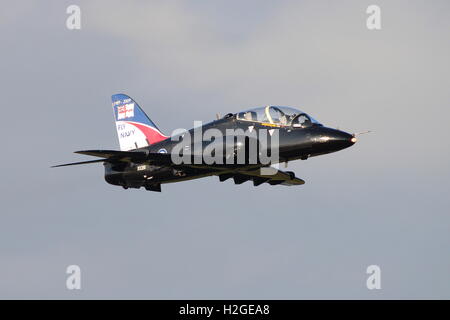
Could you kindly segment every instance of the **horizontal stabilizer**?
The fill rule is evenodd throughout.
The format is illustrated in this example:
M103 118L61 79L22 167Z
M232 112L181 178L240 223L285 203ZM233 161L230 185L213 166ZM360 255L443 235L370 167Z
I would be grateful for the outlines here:
M167 165L171 165L171 155L164 153L149 153L142 151L128 151L106 150L87 150L85 151L77 151L74 153L80 154L103 158L103 159L71 163L53 166L51 167L58 167L74 165L83 164L103 162L115 163L120 162L129 162L140 163L147 162L155 164Z
M98 159L96 160L86 161L70 163L58 165L52 166L51 168L61 167L66 166L78 165L85 164L95 163L107 161L109 159Z
M106 150L88 150L84 151L77 151L74 153L80 154L98 157L108 158L121 159L129 158L130 159L145 159L147 155L147 153L146 152L142 152L136 151L137 152L128 151Z

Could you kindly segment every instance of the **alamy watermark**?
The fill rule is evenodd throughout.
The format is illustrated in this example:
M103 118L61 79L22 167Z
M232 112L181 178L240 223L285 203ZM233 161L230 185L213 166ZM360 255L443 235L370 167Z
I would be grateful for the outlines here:
M66 288L69 290L81 290L81 268L77 265L69 265L66 269L66 274L70 275L66 278Z
M366 21L366 25L367 29L372 30L381 30L381 8L377 5L369 5L366 10L366 13L369 14Z
M366 272L369 276L366 281L366 285L369 290L375 290L373 289L380 290L381 288L381 268L377 265L371 265L367 267Z
M79 6L77 5L71 5L67 7L66 12L69 15L66 20L66 25L67 29L72 30L80 30L81 28L81 10Z
M263 166L261 173L267 175L275 174L277 171L266 167L279 162L279 129L271 127L270 129L261 128L258 130L237 128L231 129L220 130L216 128L209 128L205 130L200 121L194 121L194 129L188 131L184 129L177 129L172 132L171 141L176 143L172 146L171 155L171 161L177 165L185 164L226 165L254 165ZM165 153L168 151L161 149L159 153Z

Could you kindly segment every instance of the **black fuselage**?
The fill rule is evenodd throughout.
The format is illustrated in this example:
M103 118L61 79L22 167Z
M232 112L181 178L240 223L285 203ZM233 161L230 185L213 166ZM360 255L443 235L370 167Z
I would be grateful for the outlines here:
M284 126L239 119L234 115L229 114L223 118L209 123L202 126L200 131L205 132L209 129L217 129L226 137L227 131L240 129L245 132L252 131L259 137L262 131L277 130L279 141L279 159L269 164L258 161L256 163L247 161L241 164L214 163L206 163L199 159L211 141L204 141L203 136L197 137L194 133L194 128L185 133L194 138L185 146L184 151L190 153L192 157L192 162L197 161L194 165L167 163L156 163L151 161L129 162L118 164L105 163L105 178L108 183L125 187L138 188L145 187L149 190L160 191L160 184L193 179L248 168L257 168L280 162L285 162L300 159L305 160L311 157L338 151L353 145L356 140L353 135L336 129L325 127L319 124L312 124L306 127ZM182 139L179 135L177 139L169 138L165 140L134 151L171 155ZM236 150L236 148L249 148L245 144L238 146L228 146L225 140L212 142L224 144L224 155L230 150Z

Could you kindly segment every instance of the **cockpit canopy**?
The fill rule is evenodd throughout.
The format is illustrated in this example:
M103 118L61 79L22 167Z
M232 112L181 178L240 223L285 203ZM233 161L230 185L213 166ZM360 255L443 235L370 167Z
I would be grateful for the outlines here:
M301 111L291 107L281 106L267 106L263 107L260 107L241 112L236 115L238 120L258 122L283 126L303 127L307 127L315 125L321 125L318 121Z

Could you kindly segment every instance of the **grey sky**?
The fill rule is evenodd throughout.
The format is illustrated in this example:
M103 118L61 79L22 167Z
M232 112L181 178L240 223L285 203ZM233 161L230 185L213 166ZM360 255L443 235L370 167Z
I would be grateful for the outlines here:
M450 298L450 270L449 161L450 5L449 1L253 1L179 1L1 1L6 10L0 11L0 86L2 94L3 129L0 230L0 298L377 298ZM307 184L298 187L238 185L212 178L163 186L162 194L139 190L127 191L105 184L102 165L49 169L52 164L86 159L71 152L91 148L118 149L109 96L116 92L128 93L167 135L175 128L190 128L195 120L210 121L218 113L234 112L263 104L290 105L303 109L324 124L352 132L372 130L353 147L343 152L288 164ZM75 292L65 289L65 268L74 263L82 268L82 291ZM378 4L382 11L382 31L367 31L365 10L369 4ZM82 30L70 31L65 28L66 7L77 3L82 9ZM377 263L382 268L382 290L369 291L366 287L366 266Z

